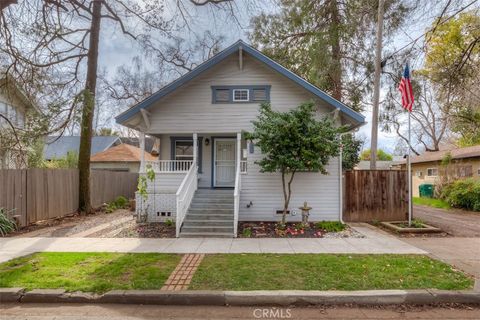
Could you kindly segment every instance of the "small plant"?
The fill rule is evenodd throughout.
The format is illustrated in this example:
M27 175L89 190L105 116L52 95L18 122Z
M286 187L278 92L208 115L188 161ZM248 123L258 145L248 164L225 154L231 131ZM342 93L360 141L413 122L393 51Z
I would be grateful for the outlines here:
M243 233L242 231L243 237L245 237L250 238L252 235L252 230L250 228L247 228L243 229Z
M378 226L380 225L380 221L377 219L373 219L371 223L373 224L371 225Z
M319 229L323 230L327 232L338 232L343 231L346 227L346 225L338 221L320 221L322 222L317 222L315 225L316 228Z
M126 209L129 203L128 199L123 196L118 196L115 200L107 204L106 210L105 208L106 213L111 213L118 209Z
M165 225L169 227L173 227L175 224L175 223L172 219L168 219L165 221Z
M15 222L11 219L9 218L7 213L5 209L4 208L0 208L0 235L3 237L7 235L9 233L15 231L17 227Z
M409 227L408 222L403 222L398 224L399 227L406 228L424 228L424 222L421 220L416 218L411 221L411 225Z

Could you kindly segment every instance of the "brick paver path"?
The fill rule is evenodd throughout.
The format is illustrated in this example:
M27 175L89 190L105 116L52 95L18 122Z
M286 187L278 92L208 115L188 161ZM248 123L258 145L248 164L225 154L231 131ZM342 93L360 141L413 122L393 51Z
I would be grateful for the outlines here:
M203 259L204 254L185 254L182 258L178 265L169 277L162 288L162 290L172 290L177 291L182 290L186 290L192 279L195 272Z

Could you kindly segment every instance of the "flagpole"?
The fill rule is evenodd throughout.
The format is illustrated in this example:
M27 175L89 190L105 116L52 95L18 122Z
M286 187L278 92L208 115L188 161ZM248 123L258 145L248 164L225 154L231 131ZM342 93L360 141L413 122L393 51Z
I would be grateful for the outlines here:
M412 218L412 188L412 184L411 163L411 114L412 110L408 110L408 225L411 226Z

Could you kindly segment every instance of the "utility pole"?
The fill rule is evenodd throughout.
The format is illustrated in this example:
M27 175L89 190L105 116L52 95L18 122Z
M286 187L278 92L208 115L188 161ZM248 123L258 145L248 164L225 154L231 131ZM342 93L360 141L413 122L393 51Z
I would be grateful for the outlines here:
M376 167L377 150L378 140L378 125L379 111L380 89L380 83L382 55L383 22L384 10L384 0L379 0L377 25L376 36L375 70L374 79L373 107L372 116L371 144L370 151L371 149L370 162L370 169L375 171Z

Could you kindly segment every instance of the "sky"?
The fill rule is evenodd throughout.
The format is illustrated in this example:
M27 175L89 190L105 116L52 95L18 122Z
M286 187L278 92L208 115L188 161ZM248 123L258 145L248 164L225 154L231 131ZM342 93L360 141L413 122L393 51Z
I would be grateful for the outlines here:
M248 41L249 23L251 17L261 12L274 12L276 8L272 1L267 0L254 5L246 5L244 1L237 1L235 7L235 23L229 13L215 11L207 6L189 9L190 28L178 33L188 41L208 30L214 35L224 36L223 49L239 39ZM133 57L139 54L141 48L133 41L125 37L118 28L109 26L103 31L101 40L102 44L100 52L99 63L100 69L107 70L109 76L113 76L118 66L130 64ZM384 51L394 51L405 46L412 47L412 40L422 36L431 24L438 12L425 10L414 13L406 27L400 29L389 42L384 44ZM387 133L379 130L379 138L378 147L392 153L397 143L397 137L395 133ZM367 123L358 130L358 135L365 140L364 150L370 146L372 114L370 105L363 113L366 117ZM421 58L413 60L412 69L420 67ZM172 10L173 0L167 2L166 11ZM106 121L114 125L113 118L110 114ZM385 95L385 90L381 90L381 101ZM441 10L441 4L447 0L437 1Z

